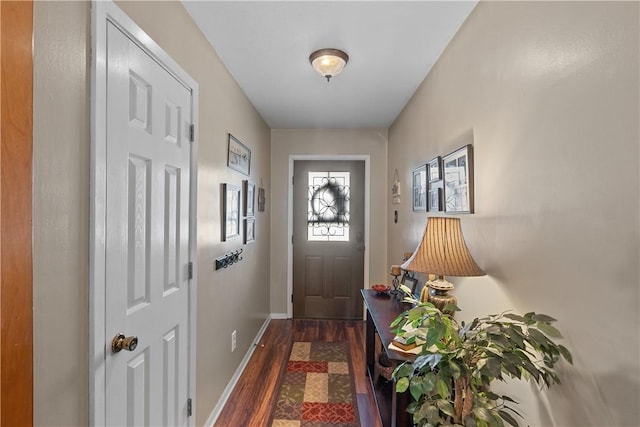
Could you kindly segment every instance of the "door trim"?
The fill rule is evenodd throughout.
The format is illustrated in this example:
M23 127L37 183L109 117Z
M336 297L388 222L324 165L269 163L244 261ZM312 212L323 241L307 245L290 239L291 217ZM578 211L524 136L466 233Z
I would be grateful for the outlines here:
M107 87L106 83L107 33L107 22L110 22L126 34L142 49L192 92L192 122L196 130L191 147L189 238L189 259L193 264L193 276L189 283L189 330L188 391L193 407L193 415L187 419L190 426L195 424L196 387L195 387L197 257L196 235L197 188L198 106L198 83L118 7L112 1L92 0L91 29L93 54L91 60L91 133L90 242L89 307L89 423L92 427L105 425L106 417L105 396L106 378L106 346L107 338L105 332L106 296L106 158L106 132L107 128L106 113Z
M369 282L370 249L369 251L370 228L370 155L289 155L288 194L287 231L287 304L287 318L293 318L293 303L290 296L293 295L293 245L291 236L293 235L293 183L292 179L294 172L294 165L295 161L319 160L322 161L364 161L365 165L364 188L365 186L364 203L364 243L365 247L364 258L364 278L363 289Z

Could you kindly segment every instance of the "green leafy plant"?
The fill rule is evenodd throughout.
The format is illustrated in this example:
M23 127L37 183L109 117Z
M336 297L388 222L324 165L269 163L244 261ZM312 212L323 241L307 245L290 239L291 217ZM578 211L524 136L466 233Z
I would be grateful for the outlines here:
M404 300L416 304L392 322L391 326L395 334L403 337L409 342L424 343L421 352L414 361L400 364L393 373L397 392L409 391L413 399L406 410L413 415L413 423L422 427L464 426L471 427L502 427L507 423L514 427L519 427L518 419L523 417L513 408L518 402L506 395L498 395L489 389L494 380L504 381L506 377L533 381L541 387L548 387L560 381L553 367L562 358L572 364L572 356L567 348L553 342L551 338L561 338L561 334L552 324L556 320L548 315L531 312L521 315L506 313L478 318L467 324L458 322L449 314L460 310L456 306L448 305L441 311L430 303L421 303L409 296Z

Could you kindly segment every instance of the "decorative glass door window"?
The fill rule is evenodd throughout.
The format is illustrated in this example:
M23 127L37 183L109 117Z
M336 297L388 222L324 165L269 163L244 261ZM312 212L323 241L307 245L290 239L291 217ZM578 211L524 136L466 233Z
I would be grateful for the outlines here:
M308 172L308 241L349 241L350 172Z

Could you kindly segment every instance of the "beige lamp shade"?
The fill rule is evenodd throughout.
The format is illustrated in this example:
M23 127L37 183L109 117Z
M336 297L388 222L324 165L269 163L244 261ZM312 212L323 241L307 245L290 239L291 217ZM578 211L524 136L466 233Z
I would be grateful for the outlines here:
M468 249L464 240L459 218L437 217L429 217L425 229L423 236L416 249L408 260L401 265L403 269L411 271L442 276L482 276L486 274L475 262Z

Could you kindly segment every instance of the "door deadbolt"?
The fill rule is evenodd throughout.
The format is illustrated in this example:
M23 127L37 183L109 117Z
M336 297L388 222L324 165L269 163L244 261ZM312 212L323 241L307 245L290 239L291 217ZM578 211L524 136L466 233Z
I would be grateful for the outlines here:
M128 351L134 351L137 346L138 342L138 338L136 336L132 336L126 337L124 334L120 333L113 338L111 347L113 353L117 353L124 349Z

